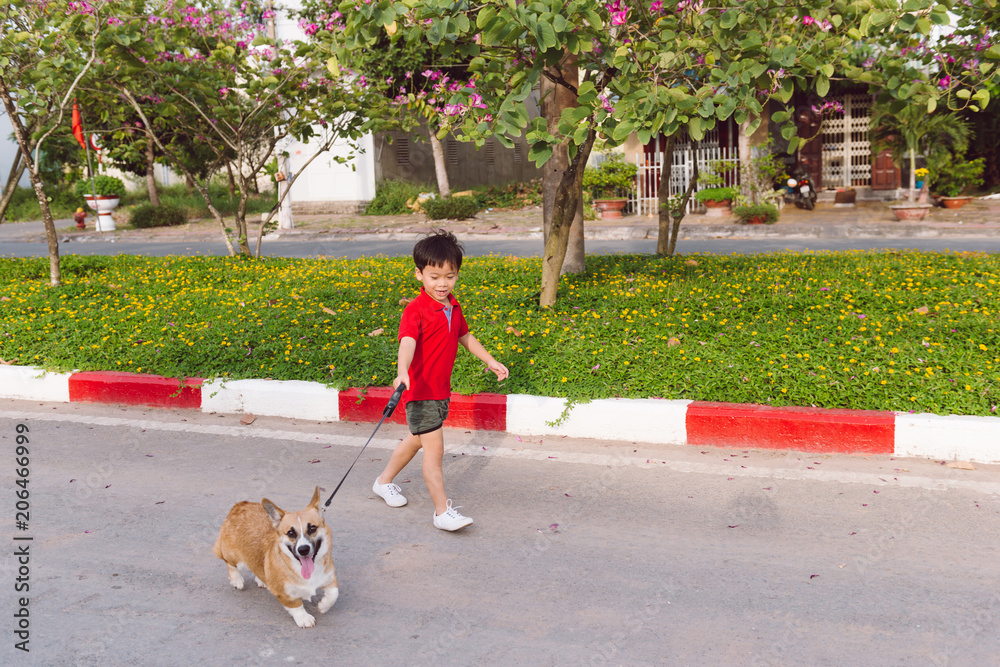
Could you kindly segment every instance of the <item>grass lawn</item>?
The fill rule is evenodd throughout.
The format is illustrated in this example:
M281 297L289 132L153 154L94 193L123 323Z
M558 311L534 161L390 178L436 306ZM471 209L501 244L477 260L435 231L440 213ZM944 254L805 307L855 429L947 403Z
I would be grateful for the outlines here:
M535 394L573 398L654 397L787 405L985 415L997 415L1000 375L1000 256L986 253L820 252L739 256L690 255L670 258L619 255L587 257L588 274L564 277L557 307L546 311L536 307L540 260L499 257L466 259L456 292L474 334L512 371L502 386L472 356L460 350L453 381L455 391ZM120 370L178 376L319 380L336 387L387 386L395 375L396 332L403 301L417 292L410 258L364 258L359 260L105 257L68 256L62 260L64 287L48 287L47 259L0 259L0 357L6 362L63 370Z

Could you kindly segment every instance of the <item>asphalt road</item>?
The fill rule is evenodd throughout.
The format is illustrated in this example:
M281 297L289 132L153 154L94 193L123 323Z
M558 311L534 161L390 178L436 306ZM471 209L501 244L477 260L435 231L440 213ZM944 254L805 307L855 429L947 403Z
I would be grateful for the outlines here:
M676 252L683 254L700 253L721 254L816 250L842 250L915 249L927 251L975 251L1000 252L1000 237L957 237L924 239L902 238L845 239L841 238L789 239L735 239L679 240ZM376 240L361 241L306 241L284 240L266 241L262 247L264 255L280 257L314 257L322 255L338 258L354 258L379 255L391 256L408 255L412 252L413 240ZM224 255L228 253L222 242L103 242L73 242L60 244L61 255L111 255L122 254L164 256ZM541 240L510 240L497 238L488 240L472 240L463 242L468 256L485 256L491 254L526 257L540 256L543 248ZM587 240L585 246L588 254L641 253L655 253L656 239L635 240ZM48 253L46 243L34 243L0 242L0 257L45 257Z
M224 564L209 551L226 512L238 500L268 497L282 507L300 509L318 484L332 490L371 432L372 425L300 422L264 417L245 427L235 415L0 400L0 431L7 539L31 536L32 541L11 541L0 563L3 572L4 664L75 665L384 665L995 665L1000 663L1000 553L1000 465L957 471L934 461L696 448L448 431L445 477L449 494L476 523L455 535L435 530L417 459L398 478L410 505L393 510L372 495L370 485L403 430L384 425L327 511L341 593L336 606L311 629L299 629L269 593L252 585L242 592L230 588ZM15 425L28 426L30 526L22 531L15 526ZM16 651L14 632L19 595L30 597L30 655ZM13 550L26 544L30 547L29 573L19 573ZM14 593L18 576L30 577L30 592Z

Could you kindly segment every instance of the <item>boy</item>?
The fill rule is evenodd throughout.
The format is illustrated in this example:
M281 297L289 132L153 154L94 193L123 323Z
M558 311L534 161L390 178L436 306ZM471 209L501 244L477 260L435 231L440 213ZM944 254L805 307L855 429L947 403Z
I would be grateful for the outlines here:
M469 331L459 303L451 293L457 281L462 262L463 248L452 233L438 229L429 236L417 242L413 251L416 279L422 283L421 293L404 309L399 329L398 374L393 383L394 388L405 382L406 415L410 434L397 446L384 470L374 483L373 492L383 498L390 507L401 507L408 502L392 479L410 462L420 448L424 450L422 469L424 480L435 508L434 527L451 532L472 524L473 520L460 514L447 497L444 487L442 465L444 444L442 426L447 415L451 392L450 381L459 342L502 380L508 377L508 369L494 359Z

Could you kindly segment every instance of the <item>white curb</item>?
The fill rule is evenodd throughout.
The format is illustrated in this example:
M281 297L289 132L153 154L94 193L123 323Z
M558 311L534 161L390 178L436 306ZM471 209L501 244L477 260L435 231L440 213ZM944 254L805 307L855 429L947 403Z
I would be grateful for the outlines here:
M971 416L897 413L895 421L895 440L894 450L896 455L991 463L1000 463L1000 420L995 417Z
M215 380L206 381L202 387L202 411L229 413L247 412L262 416L273 416L321 421L339 421L339 391L316 382L265 380Z
M566 399L520 395L509 395L507 401L507 432L529 435L559 435L573 437L638 441L661 444L686 444L686 413L690 400L630 399L603 399L574 405L565 420L554 426L547 423L559 420L567 404Z
M22 400L33 400L53 402L69 402L69 379L72 373L61 373L49 372L33 367L0 365L0 398Z

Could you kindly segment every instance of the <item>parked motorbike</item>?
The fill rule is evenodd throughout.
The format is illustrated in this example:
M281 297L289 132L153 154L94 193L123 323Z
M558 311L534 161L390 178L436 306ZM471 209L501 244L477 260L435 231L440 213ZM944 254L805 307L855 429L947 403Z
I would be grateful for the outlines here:
M787 182L787 192L786 201L790 200L793 203L798 207L813 211L817 198L817 194L810 178L806 175L802 175L798 178L790 177Z

